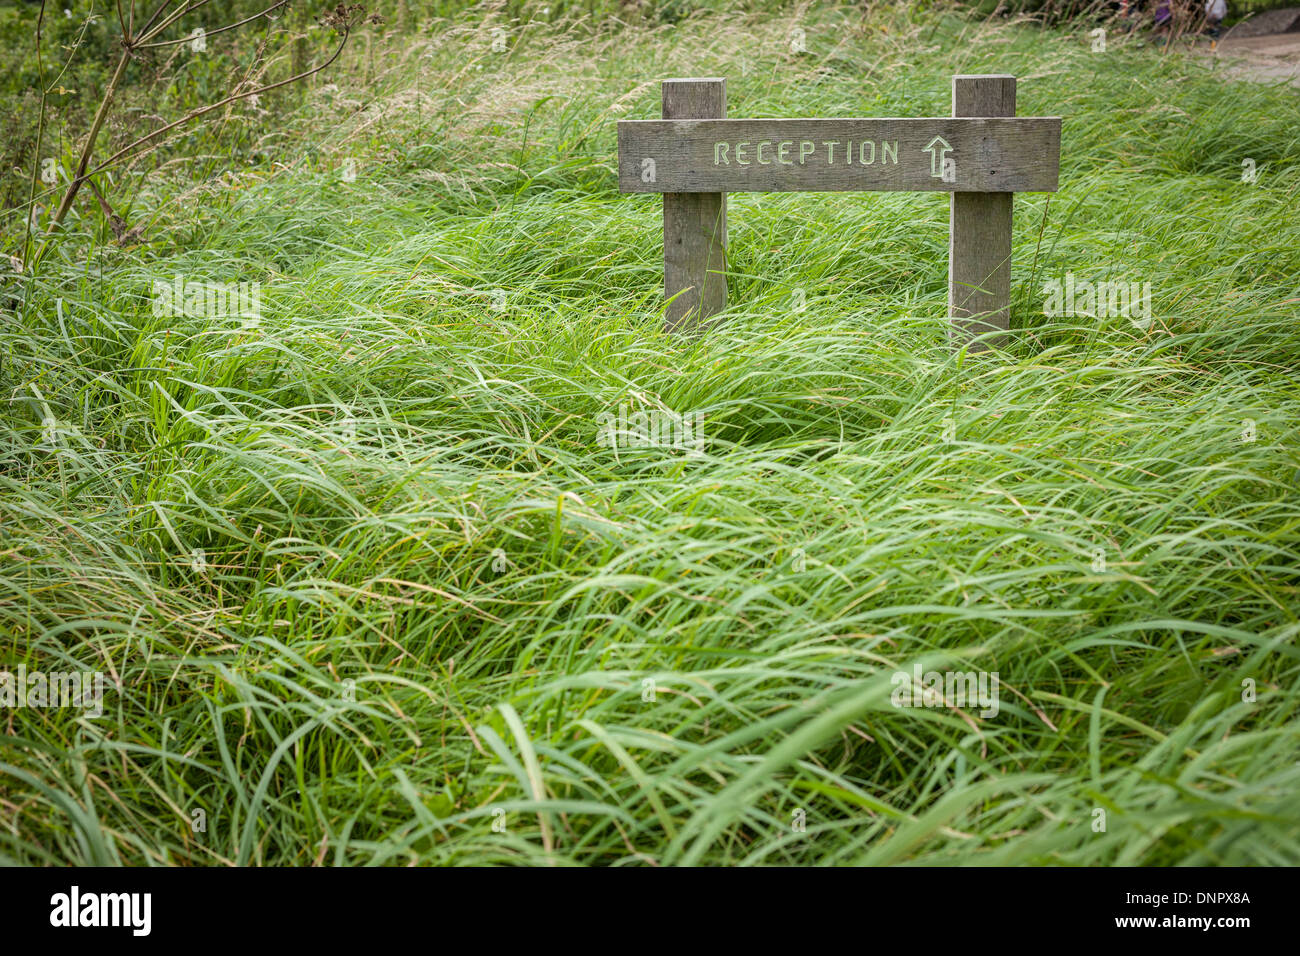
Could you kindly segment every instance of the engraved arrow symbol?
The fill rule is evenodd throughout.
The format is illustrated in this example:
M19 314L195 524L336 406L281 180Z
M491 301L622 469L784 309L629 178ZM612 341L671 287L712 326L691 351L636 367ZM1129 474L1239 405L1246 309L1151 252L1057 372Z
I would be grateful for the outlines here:
M952 147L941 136L935 136L923 150L931 153L931 177L936 178L941 178L945 153L952 151Z

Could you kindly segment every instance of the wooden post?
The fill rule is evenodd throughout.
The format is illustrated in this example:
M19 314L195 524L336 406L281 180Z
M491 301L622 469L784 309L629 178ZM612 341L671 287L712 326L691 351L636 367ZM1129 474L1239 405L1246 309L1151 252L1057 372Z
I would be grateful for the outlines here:
M983 333L1009 329L1011 239L1013 193L954 192L951 197L950 220L949 314L952 325L949 336L957 348ZM952 115L986 117L1015 116L1016 79L1009 75L957 75L952 80ZM972 352L1003 345L1007 336L996 336L971 346Z
M663 193L665 295L668 300L665 326L670 332L695 326L723 309L726 302L726 193ZM670 79L662 81L662 115L664 119L702 119L725 118L725 80L720 78L701 79Z
M1055 191L1059 185L1061 117L1016 117L1015 78L1008 75L954 76L952 116L908 118L837 118L727 119L723 79L671 79L662 82L662 119L618 121L618 188L625 193L659 193L663 196L666 323L668 331L695 328L726 307L726 192L815 191L943 191L951 193L950 220L949 317L950 339L960 347L983 349L1004 344L1009 326L1013 196L1015 192Z

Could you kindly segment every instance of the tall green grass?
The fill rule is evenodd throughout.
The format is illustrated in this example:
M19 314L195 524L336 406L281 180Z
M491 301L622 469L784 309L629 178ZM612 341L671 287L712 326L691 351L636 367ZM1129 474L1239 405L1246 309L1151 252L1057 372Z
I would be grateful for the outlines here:
M1292 90L1222 80L1213 66L1112 41L1109 54L1091 54L1086 37L887 7L873 12L690 18L672 27L601 30L570 22L513 31L508 54L491 52L493 19L442 21L382 46L371 84L359 53L298 112L265 122L266 162L196 185L182 166L151 176L137 205L157 218L142 247L101 245L99 224L80 219L35 276L10 277L0 349L0 668L103 670L111 683L97 721L71 708L0 711L0 859L30 864L1294 864L1300 862L1300 690L1297 686L1299 486L1300 113ZM1016 199L1013 338L1005 352L954 355L945 342L947 198L937 194L733 195L730 209L731 307L707 335L663 334L659 200L616 192L613 121L657 115L660 77L726 75L731 115L945 115L952 73L1019 75L1021 114L1064 116L1061 191ZM924 668L998 672L1001 712L893 708L891 676ZM261 322L153 315L151 283L179 274L195 281L261 281ZM1044 315L1042 286L1065 275L1152 283L1152 319ZM620 407L702 413L702 449L604 447L598 417ZM806 30L808 54L789 52L794 25ZM1243 158L1257 162L1258 182L1241 182Z

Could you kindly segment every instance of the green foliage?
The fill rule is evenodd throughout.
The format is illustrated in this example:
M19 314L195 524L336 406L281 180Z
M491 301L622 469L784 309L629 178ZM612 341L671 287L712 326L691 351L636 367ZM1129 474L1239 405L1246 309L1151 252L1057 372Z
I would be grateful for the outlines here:
M1079 35L886 7L784 16L701 16L603 31L551 21L511 27L507 51L492 51L494 13L425 23L416 37L377 33L304 93L245 118L246 146L228 147L235 119L177 145L141 183L130 210L144 237L118 247L88 204L36 275L10 276L0 290L14 318L0 331L0 668L102 670L110 682L98 720L71 708L2 712L0 858L30 864L574 863L1300 864L1297 648L1300 289L1300 120L1292 90L1225 80L1212 62L1160 55L1119 38L1102 57ZM659 200L616 192L613 120L656 116L661 76L725 75L733 116L945 114L952 72L1019 74L1021 114L1065 117L1061 192L1016 199L1014 340L1004 354L953 356L945 339L947 201L939 194L736 195L730 200L731 308L707 336L663 335ZM914 666L999 673L1001 713L891 707L892 675ZM1043 284L1065 276L1151 282L1151 318L1043 315ZM700 452L600 444L601 415L620 408L702 413ZM259 321L154 313L155 282L260 282ZM808 53L790 51L793 25L806 30Z

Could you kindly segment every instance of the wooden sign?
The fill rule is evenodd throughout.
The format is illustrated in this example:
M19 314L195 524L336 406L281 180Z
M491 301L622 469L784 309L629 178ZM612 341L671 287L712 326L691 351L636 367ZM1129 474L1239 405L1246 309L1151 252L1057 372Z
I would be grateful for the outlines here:
M1053 191L1057 188L1060 118L940 118L936 119L733 119L682 121L625 121L618 123L621 192L913 191L992 192Z
M665 280L668 328L697 324L726 306L726 192L739 191L940 191L951 192L949 312L959 344L988 331L1008 328L1012 192L1057 190L1061 125L1060 117L1015 117L1015 78L1008 76L954 76L952 118L726 119L724 79L665 80L662 87L664 120L618 122L618 167L620 191L664 194Z

